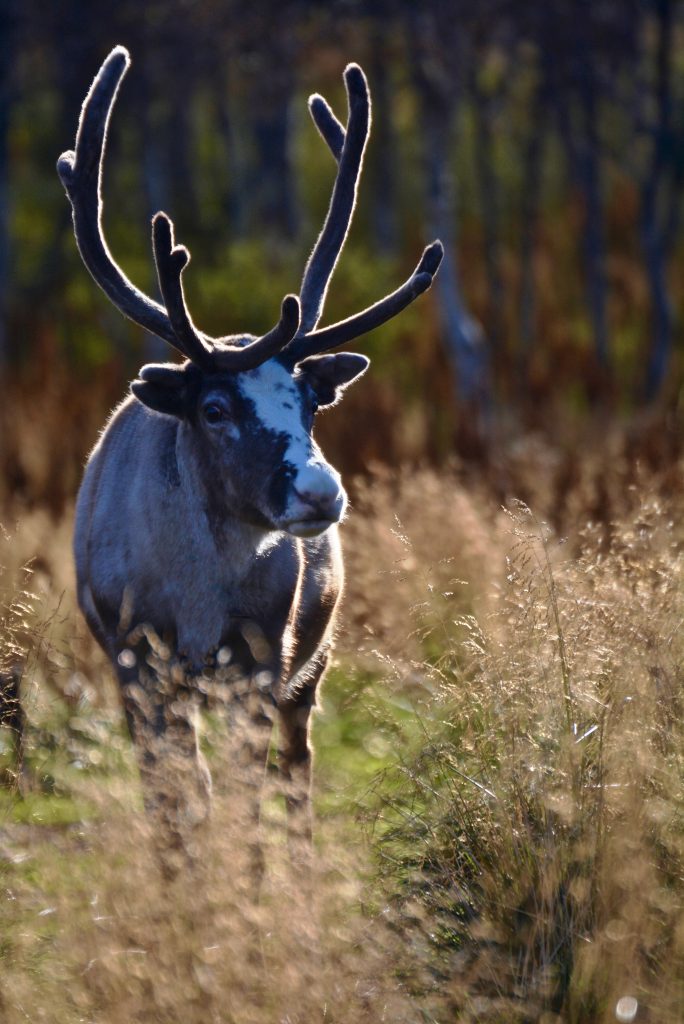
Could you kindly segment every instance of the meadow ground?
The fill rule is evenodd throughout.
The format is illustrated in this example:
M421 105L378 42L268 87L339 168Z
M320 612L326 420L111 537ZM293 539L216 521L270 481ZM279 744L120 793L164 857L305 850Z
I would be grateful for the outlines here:
M11 731L2 731L2 760L8 785L0 796L0 1014L3 1023L232 1022L534 1022L681 1021L684 1002L684 856L682 707L684 501L673 483L646 478L612 489L611 472L578 474L559 503L545 488L551 473L530 474L525 498L501 508L490 494L450 472L377 473L355 488L354 509L344 529L348 580L334 667L327 678L315 724L316 858L310 888L286 854L279 800L267 798L263 814L268 867L260 903L254 907L244 864L244 803L231 778L231 733L219 708L203 719L203 740L215 782L215 808L200 867L177 882L165 883L155 867L131 754L109 670L75 609L70 550L71 512L55 516L37 506L9 512L0 544L0 658L5 680L19 666L27 723L24 773L13 776Z

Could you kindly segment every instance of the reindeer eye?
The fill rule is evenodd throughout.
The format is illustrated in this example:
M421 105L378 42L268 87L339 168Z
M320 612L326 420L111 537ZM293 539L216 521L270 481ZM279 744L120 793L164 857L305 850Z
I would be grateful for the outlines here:
M226 418L223 409L216 403L207 403L203 408L203 414L206 421L210 424L215 424Z

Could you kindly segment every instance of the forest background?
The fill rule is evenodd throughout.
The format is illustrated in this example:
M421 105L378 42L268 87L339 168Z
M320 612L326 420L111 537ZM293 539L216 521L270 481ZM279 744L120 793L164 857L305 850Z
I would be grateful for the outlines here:
M121 319L85 274L73 240L70 209L54 170L56 156L71 145L84 92L112 43L126 44L135 61L117 103L105 174L105 228L116 256L136 283L156 295L148 224L156 209L166 209L195 257L186 284L196 321L210 333L265 330L274 321L280 294L294 290L325 213L334 167L306 112L306 95L321 90L343 114L342 68L352 58L366 68L373 94L374 124L354 226L330 296L329 321L357 310L403 279L426 241L438 235L445 242L447 258L430 297L362 342L375 371L321 429L330 454L345 471L363 471L371 462L442 461L455 455L488 474L502 496L510 492L521 440L554 448L561 492L573 451L619 432L629 452L657 465L672 464L681 434L682 185L684 181L684 63L682 6L668 0L447 3L290 3L172 2L91 6L78 0L49 4L4 0L0 18L0 360L4 381L1 458L5 493L58 507L72 494L95 430L144 359L169 357L166 347ZM42 460L26 449L26 436L67 409L63 430L43 430Z

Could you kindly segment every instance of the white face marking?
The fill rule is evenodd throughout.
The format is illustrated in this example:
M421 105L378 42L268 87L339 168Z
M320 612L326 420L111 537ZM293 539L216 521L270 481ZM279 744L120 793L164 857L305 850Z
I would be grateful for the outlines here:
M290 373L276 362L269 361L252 371L241 374L237 383L243 396L253 402L256 416L264 428L287 437L287 446L282 459L294 467L295 473L282 518L286 530L295 536L309 537L318 535L339 519L344 511L346 500L338 474L324 459L302 422L300 393Z
M311 438L303 426L300 411L300 395L291 375L284 367L272 361L268 361L255 370L239 376L238 385L243 395L254 403L256 414L265 429L287 435L288 443L284 458L288 463L293 464L298 474L311 460L313 452Z

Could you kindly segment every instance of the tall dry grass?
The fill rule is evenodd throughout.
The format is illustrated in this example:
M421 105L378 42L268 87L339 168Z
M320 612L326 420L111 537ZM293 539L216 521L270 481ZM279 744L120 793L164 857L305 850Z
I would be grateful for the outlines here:
M363 921L349 909L358 902L358 867L350 853L335 855L329 850L320 856L310 885L291 866L276 823L263 829L273 837L266 845L269 868L259 902L255 904L245 852L249 816L241 793L231 789L229 764L223 777L214 761L215 778L222 780L215 795L212 822L201 841L202 859L174 882L163 881L151 851L153 844L143 814L124 801L87 789L91 820L62 829L33 826L31 833L8 830L4 836L6 898L1 912L3 937L0 1008L3 1022L38 1021L158 1022L183 1024L281 1022L403 1020L407 1002L383 952L377 952Z
M0 1020L9 1024L21 1021L184 1022L353 1021L402 1020L410 1010L384 943L367 939L372 925L361 912L361 894L368 867L356 841L344 842L339 820L322 821L317 833L320 849L310 870L305 851L287 846L283 802L267 778L262 809L262 835L268 869L257 901L249 858L253 808L234 768L240 759L232 709L216 710L203 721L203 741L214 779L212 822L197 837L198 856L177 881L166 881L155 858L156 839L142 809L139 786L111 674L75 609L70 547L71 515L56 522L48 513L26 511L0 541L0 640L3 670L18 668L27 719L26 764L0 800ZM1 757L11 777L13 767L10 729L0 730Z
M588 468L566 498L575 515L567 543L522 503L501 510L487 493L429 470L377 475L356 487L355 507L345 528L348 586L338 640L338 660L320 718L365 724L364 750L347 767L348 788L330 813L330 791L338 784L342 750L319 749L317 772L317 857L310 890L286 852L280 800L267 798L263 811L268 870L260 903L253 903L244 857L249 812L234 785L232 737L219 713L203 725L217 791L212 822L203 838L201 864L176 884L164 883L155 866L135 773L109 673L73 608L68 515L56 522L38 509L24 513L1 547L3 605L21 588L28 597L2 634L3 656L20 657L29 727L26 795L5 798L0 815L0 1019L8 1021L312 1022L317 1021L612 1021L620 998L637 1000L636 1020L679 1021L684 1003L682 659L682 500L647 487L611 497L612 518L591 522L594 473ZM359 846L358 818L366 824L366 843ZM34 574L26 581L22 567L33 558ZM318 724L319 743L333 735Z
M399 522L375 547L385 560L385 592L371 595L383 608L373 619L383 636L376 655L392 677L412 687L418 719L394 733L396 760L374 787L378 806L369 805L377 858L395 925L411 952L401 964L407 982L439 1019L517 1020L614 1021L619 999L637 999L637 1020L679 1021L684 1007L684 863L682 682L684 653L681 501L631 494L625 504L637 507L620 521L586 524L566 543L520 502L495 517L478 511L479 502L448 481L414 476L401 483L390 500ZM383 643L392 623L399 624L393 642ZM359 540L371 520L353 526Z

